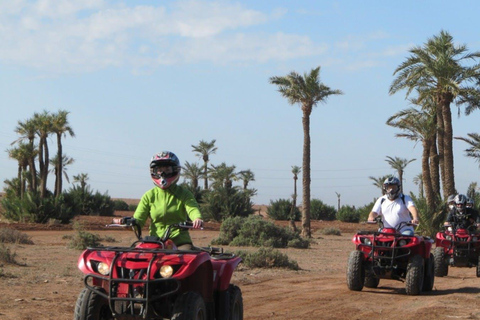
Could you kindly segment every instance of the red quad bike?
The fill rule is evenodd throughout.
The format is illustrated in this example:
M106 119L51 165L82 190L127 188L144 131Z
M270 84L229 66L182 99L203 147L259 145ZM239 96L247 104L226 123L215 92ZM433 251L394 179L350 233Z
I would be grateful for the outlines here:
M463 228L457 224L447 225L445 231L436 233L436 247L434 252L435 262L435 276L440 277L448 276L448 271L449 265L453 267L476 267L476 276L480 278L480 231L474 229L478 224L470 226L469 228Z
M377 217L375 221L366 223L378 223L381 231L357 231L352 240L357 248L349 254L347 270L347 285L350 290L361 291L364 286L368 288L377 288L381 279L391 279L405 282L407 295L417 295L424 291L431 291L434 283L434 256L430 253L433 241L427 237L411 235L404 235L400 233L402 227L414 224L402 222L395 228L384 228L381 217Z
M230 283L233 271L241 261L240 257L224 252L219 248L196 248L192 250L179 251L169 236L173 228L192 228L186 223L169 226L162 238L148 236L141 238L141 229L133 218L124 218L124 224L112 224L107 226L132 227L138 239L129 247L103 247L87 248L78 259L78 267L85 275L84 279L85 287L80 293L75 306L74 320L146 319L199 320L203 319L220 320L243 320L243 300L240 288Z

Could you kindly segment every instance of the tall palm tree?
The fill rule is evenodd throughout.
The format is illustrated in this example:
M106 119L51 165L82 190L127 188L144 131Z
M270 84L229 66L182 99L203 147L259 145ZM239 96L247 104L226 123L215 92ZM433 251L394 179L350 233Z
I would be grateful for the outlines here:
M337 196L337 211L339 211L341 206L341 194L340 194L336 192L335 192Z
M79 183L83 194L84 192L85 194L87 186L87 182L89 179L88 174L86 173L81 173L72 177L74 178L73 182L75 183Z
M295 218L295 209L297 206L297 201L296 203L297 197L297 184L298 176L301 171L301 167L297 166L292 166L292 170L294 185L294 192L292 196L292 205L290 213L290 228L294 231L296 231Z
M196 163L192 163L192 164L187 161L186 161L181 175L190 180L190 181L194 191L198 188L198 183L200 178L203 177L204 173L202 172L202 168Z
M73 164L75 160L65 155L62 155L62 161L61 159L62 165L60 166L58 165L58 153L54 158L50 159L50 161L53 165L53 169L50 169L50 172L55 174L55 176L63 175L67 181L68 182L70 182L69 177L67 171L67 166ZM55 190L54 194L57 195L61 194L62 190L57 190L58 187L61 187L61 185L55 184ZM62 173L61 171L60 175L58 171L60 167L62 168Z
M393 75L397 75L390 87L390 95L407 88L406 97L410 95L412 91L417 90L421 93L419 99L426 97L433 97L437 108L437 139L444 198L451 194L455 193L454 173L453 150L452 146L453 134L450 105L454 103L467 106L465 111L467 115L472 111L480 106L480 94L479 89L480 65L475 63L474 65L462 65L463 61L470 62L480 57L480 52L468 53L465 45L454 46L452 35L443 30L438 35L431 38L421 47L417 46L408 51L412 54L405 61L396 68Z
M469 138L461 137L455 137L455 139L461 140L469 144L471 146L465 150L465 153L467 157L475 158L473 159L478 162L480 167L480 135L476 133L470 133L468 134Z
M403 133L396 134L396 137L403 137L415 141L421 141L423 146L422 157L422 173L423 177L422 181L428 208L434 209L440 197L440 191L438 181L438 165L435 149L434 151L436 123L435 112L432 108L421 111L414 108L409 108L394 115L387 120L388 125L401 129Z
M313 109L319 102L325 102L330 95L337 95L344 94L339 90L334 90L320 82L320 66L301 76L301 75L293 71L286 76L282 77L275 76L270 78L270 83L278 86L278 90L288 101L291 105L299 104L302 111L302 122L304 138L303 147L303 159L302 163L303 173L302 181L303 179L302 220L302 236L311 238L310 217L310 184L311 180L310 159L310 150L311 146L310 133L310 116Z
M393 169L397 170L397 174L401 184L400 189L400 190L403 194L403 175L405 167L410 163L416 160L417 159L412 159L410 160L403 158L387 156L385 161L390 164L390 165Z
M17 197L23 198L23 197L25 190L25 182L23 179L23 174L22 174L26 168L28 162L25 158L20 147L16 147L18 148L14 148L8 149L6 150L10 158L17 160L18 164L17 171L17 178L19 183L16 189L16 193Z
M53 119L52 114L45 110L41 113L35 113L33 121L35 122L36 130L40 140L39 143L39 158L40 186L40 194L41 198L45 198L47 189L47 180L49 169L49 151L47 139L49 135L53 132Z
M422 173L418 173L413 179L414 184L419 186L419 196L423 198L424 196L423 178L423 177Z
M208 188L208 169L209 155L213 153L214 155L217 150L217 146L216 148L215 145L216 140L214 138L212 141L208 142L201 140L198 145L192 145L193 151L198 154L196 155L204 161L204 189L207 190Z
M18 139L11 143L11 145L22 142L29 144L31 149L38 147L35 144L36 129L36 125L34 119L28 119L24 121L19 121L14 131L21 136ZM32 153L32 157L29 161L30 181L30 190L36 190L38 186L37 183L37 173L35 163L35 159L38 155L38 152Z
M63 110L59 110L57 113L52 115L52 132L56 134L57 140L57 159L63 159L62 148L62 141L61 143L62 136L66 136L68 132L68 134L72 137L76 136L69 124L67 117L70 112ZM56 175L55 186L55 196L58 197L62 191L62 183L63 161L57 161L55 171Z
M255 181L255 177L254 173L251 170L247 169L249 170L245 170L238 172L238 177L243 183L243 190L247 190L248 186L248 185L251 181Z

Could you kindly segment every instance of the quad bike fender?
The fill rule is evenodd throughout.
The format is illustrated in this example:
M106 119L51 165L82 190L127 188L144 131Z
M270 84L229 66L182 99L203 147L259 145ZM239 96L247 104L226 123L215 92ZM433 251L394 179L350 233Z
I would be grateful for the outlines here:
M228 289L230 284L231 279L234 271L238 265L241 261L241 257L236 257L226 260L212 260L212 263L214 271L214 277L213 282L216 290L224 291Z
M106 251L99 251L87 249L86 248L78 258L78 267L82 273L87 274L94 272L91 263L91 259L105 262L110 265L114 257L114 253Z

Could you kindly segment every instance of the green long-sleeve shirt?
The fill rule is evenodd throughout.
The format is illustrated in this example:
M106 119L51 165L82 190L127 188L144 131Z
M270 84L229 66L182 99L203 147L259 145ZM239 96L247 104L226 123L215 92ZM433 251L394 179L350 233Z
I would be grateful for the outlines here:
M145 224L146 220L150 217L151 221L149 229L152 236L162 237L166 230L167 226L186 221L188 216L191 221L202 218L198 205L193 195L189 190L177 185L171 185L168 189L164 190L158 187L152 188L143 195L134 214L134 218L139 222L142 228ZM192 242L188 230L173 230L170 237L176 245L180 245Z

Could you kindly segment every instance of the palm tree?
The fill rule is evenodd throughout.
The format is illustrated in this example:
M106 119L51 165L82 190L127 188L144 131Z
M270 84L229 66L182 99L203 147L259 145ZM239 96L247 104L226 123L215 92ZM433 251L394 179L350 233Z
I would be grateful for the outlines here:
M385 161L390 164L390 165L393 169L397 170L398 177L401 183L400 190L403 194L403 175L405 167L410 163L416 160L417 159L413 159L409 160L404 158L394 157L387 156Z
M472 111L480 106L480 95L479 88L480 66L476 64L469 66L462 65L462 61L473 60L480 57L480 52L468 53L465 45L454 46L453 37L447 32L442 30L439 35L429 39L422 47L417 46L410 50L411 55L393 72L397 75L390 87L389 93L393 94L403 89L407 89L407 98L416 89L420 94L419 99L428 98L433 97L436 106L437 120L437 139L444 198L451 194L455 193L453 151L452 145L453 133L450 105L454 103L467 106L465 111L467 115Z
M302 163L303 173L302 181L303 179L302 222L302 236L311 238L310 217L310 184L311 180L310 163L310 149L311 145L310 134L310 116L313 109L319 102L325 102L330 95L337 95L344 94L339 90L332 90L327 86L320 82L319 74L320 72L320 66L301 76L293 71L286 76L282 77L275 76L270 78L270 83L278 86L278 91L287 99L290 104L299 104L302 111L302 123L304 136L303 149L303 159Z
M28 161L25 158L20 147L16 147L18 148L7 149L6 152L8 153L9 157L15 160L17 160L18 164L17 175L17 179L19 182L18 188L15 190L16 192L17 197L23 198L23 197L25 190L25 182L23 179L23 173L27 166Z
M295 209L297 206L296 199L297 201L297 184L298 176L301 171L301 167L297 166L292 166L292 171L294 183L294 192L292 196L292 205L290 213L290 226L292 230L296 232L295 217Z
M203 177L204 174L201 167L199 167L197 163L190 164L187 160L185 163L184 169L182 173L183 176L191 181L191 185L195 191L198 187L198 182L201 177Z
M72 137L76 136L73 131L68 122L67 115L68 117L69 112L64 110L59 110L58 113L52 115L52 132L56 134L57 138L57 154L56 159L63 159L62 148L62 144L61 142L62 136L66 136L67 133ZM56 176L55 185L55 196L58 197L62 191L62 183L63 161L57 161L56 166L55 172Z
M422 173L418 173L413 179L414 184L419 186L419 195L422 199L424 196L423 177Z
M422 173L423 177L422 181L428 208L432 209L436 207L437 201L440 197L440 192L438 180L438 164L435 146L435 136L436 129L435 125L436 121L434 109L432 108L421 111L411 108L402 111L394 115L387 120L388 125L401 129L404 133L396 134L396 137L403 137L415 141L421 141L423 146L422 157Z
M58 153L54 158L50 159L51 162L54 168L50 170L50 172L55 174L55 176L63 175L69 184L70 181L67 172L67 166L73 164L75 160L65 155L62 155L62 164L60 167L58 164ZM60 191L56 189L62 185L58 186L56 183L55 186L55 190L54 194L57 195L61 194L62 191ZM60 175L58 171L61 166L62 170L62 172Z
M89 180L88 174L84 173L81 173L72 177L74 178L73 182L75 183L79 183L83 194L86 192L87 185L87 181Z
M11 143L11 145L22 142L24 143L28 143L32 149L36 148L35 144L36 128L35 122L33 119L29 119L25 121L18 121L17 127L15 128L15 132L21 136L18 139ZM37 173L35 163L35 159L38 155L38 151L34 153L32 153L32 157L29 161L30 181L30 190L36 190L38 186L37 183Z
M340 194L336 192L335 192L337 196L337 211L339 211L341 206L341 194Z
M255 177L253 172L252 171L248 169L249 170L245 170L238 172L238 178L243 181L243 190L247 190L249 182L254 181L255 181Z
M214 139L213 141L207 142L203 140L200 141L198 145L192 145L193 151L196 152L198 157L202 159L203 159L204 163L204 189L207 190L208 188L208 172L207 174L208 169L209 155L211 154L215 154L217 147L215 147L215 144L216 140Z
M210 175L214 181L212 185L214 187L219 187L223 186L227 190L232 188L233 182L234 181L238 180L237 174L235 172L236 166L227 166L225 162L224 162L217 166L212 165L209 171Z
M53 132L53 117L48 111L44 110L41 114L35 113L34 116L34 120L37 133L40 139L39 146L39 163L40 179L41 183L40 188L40 194L41 198L45 198L47 189L47 180L49 169L49 150L47 140L48 136Z

